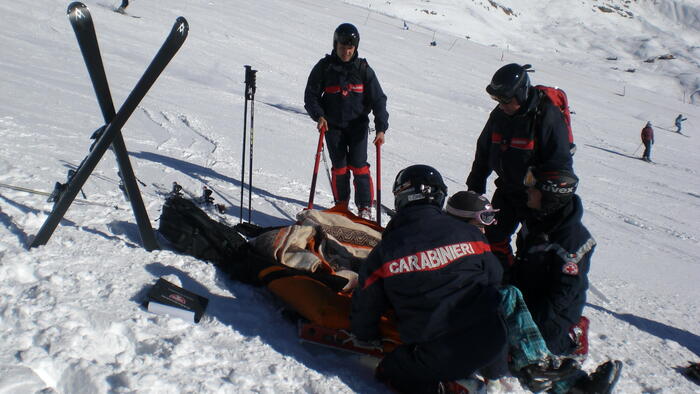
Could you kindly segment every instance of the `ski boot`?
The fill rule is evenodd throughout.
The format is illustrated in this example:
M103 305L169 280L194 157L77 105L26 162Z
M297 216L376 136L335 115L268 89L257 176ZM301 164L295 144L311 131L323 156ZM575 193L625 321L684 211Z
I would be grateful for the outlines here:
M367 220L372 221L372 213L370 208L368 207L360 207L358 212L358 216L363 219Z
M590 323L588 318L582 315L577 324L571 327L569 331L569 336L574 343L576 347L571 356L575 358L581 362L585 360L588 354L589 347L588 338L588 331Z
M539 392L547 390L551 388L553 384L559 381L570 379L581 373L580 365L578 361L572 358L567 358L560 361L558 367L554 361L549 359L540 364L533 364L525 367L516 373L516 375L523 386L534 392Z
M611 360L599 365L595 371L589 375L579 380L572 388L569 392L569 394L610 394L619 379L623 363L618 360Z

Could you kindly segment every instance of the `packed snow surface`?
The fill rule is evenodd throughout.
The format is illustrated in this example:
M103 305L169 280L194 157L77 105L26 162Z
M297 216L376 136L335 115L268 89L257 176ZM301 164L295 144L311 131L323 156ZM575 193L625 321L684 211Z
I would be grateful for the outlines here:
M333 29L342 22L353 22L361 32L360 53L375 70L389 100L390 125L382 161L384 203L391 206L391 183L398 170L415 163L431 164L442 172L451 193L464 189L477 138L494 104L483 90L496 68L511 62L533 64L532 82L562 87L569 95L578 150L574 159L586 212L583 220L598 242L589 277L597 292L590 292L585 314L591 321L591 352L584 366L588 371L611 357L625 362L617 392L700 392L675 367L700 358L700 229L700 107L700 6L696 0L543 2L531 0L284 1L133 1L126 16L111 11L117 1L85 1L92 13L115 105L118 109L180 15L190 22L189 38L122 130L151 222L157 228L163 195L175 181L198 195L205 184L227 208L225 217L231 225L239 221L243 119L244 64L258 69L254 113L254 136L252 222L264 226L290 224L307 202L317 136L314 125L303 109L303 91L310 68L331 48ZM133 214L119 189L115 157L109 150L85 185L82 198L115 206L119 209L74 203L45 247L26 249L53 206L42 196L0 187L0 393L97 393L382 392L386 389L372 380L372 370L353 356L298 343L295 325L280 314L281 305L269 292L228 279L211 265L166 249L149 253L143 249ZM0 1L0 19L4 31L0 49L0 183L48 191L88 154L91 133L102 125L102 116L65 11L69 2L52 0ZM149 313L140 305L150 286L162 275L211 300L200 324ZM639 130L650 120L657 131L651 164L641 161ZM321 168L316 198L318 207L332 206L330 187ZM674 132L673 120L680 113L687 116L682 135ZM524 391L512 380L489 391Z

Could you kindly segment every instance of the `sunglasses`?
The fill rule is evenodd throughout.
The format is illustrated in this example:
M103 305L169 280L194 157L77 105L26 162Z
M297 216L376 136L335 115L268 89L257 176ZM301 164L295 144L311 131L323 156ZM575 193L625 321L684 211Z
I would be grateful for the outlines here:
M501 104L507 105L508 104L513 100L513 97L508 98L495 96L496 95L490 95L491 98Z

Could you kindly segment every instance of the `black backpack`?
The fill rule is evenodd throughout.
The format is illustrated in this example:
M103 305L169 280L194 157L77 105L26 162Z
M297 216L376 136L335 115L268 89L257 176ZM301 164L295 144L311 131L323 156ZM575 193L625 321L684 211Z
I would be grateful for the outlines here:
M211 218L193 202L180 195L176 194L168 197L163 207L158 230L172 245L175 250L188 255L220 265L236 258L242 246L247 243L246 239L238 233L235 229L217 221Z

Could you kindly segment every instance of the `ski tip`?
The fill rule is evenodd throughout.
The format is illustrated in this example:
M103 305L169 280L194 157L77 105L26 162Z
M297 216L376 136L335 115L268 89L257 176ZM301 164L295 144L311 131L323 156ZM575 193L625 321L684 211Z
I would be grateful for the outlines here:
M182 36L187 36L189 30L189 26L187 20L183 17L181 16L177 18L173 28L173 32L181 35Z
M70 3L67 9L67 15L71 15L75 13L80 13L84 11L87 11L87 6L81 2L75 1L77 2L74 2ZM80 15L75 15L78 16Z

